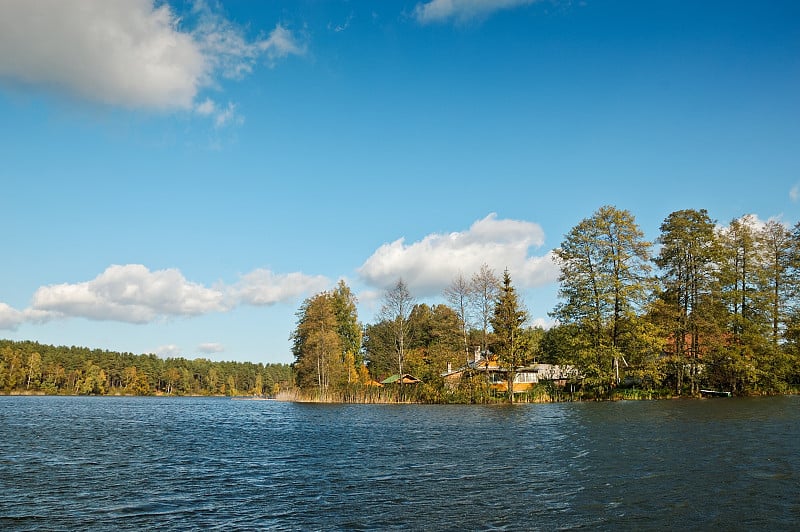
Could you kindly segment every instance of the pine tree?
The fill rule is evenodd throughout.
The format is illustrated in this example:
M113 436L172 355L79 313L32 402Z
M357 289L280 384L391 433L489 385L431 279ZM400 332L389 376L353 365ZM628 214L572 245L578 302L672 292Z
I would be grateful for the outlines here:
M493 315L491 319L491 324L493 332L493 350L501 367L507 368L508 400L513 403L513 385L516 375L516 370L523 362L523 326L528 317L518 298L516 291L512 284L509 272L505 269L502 284L495 302Z

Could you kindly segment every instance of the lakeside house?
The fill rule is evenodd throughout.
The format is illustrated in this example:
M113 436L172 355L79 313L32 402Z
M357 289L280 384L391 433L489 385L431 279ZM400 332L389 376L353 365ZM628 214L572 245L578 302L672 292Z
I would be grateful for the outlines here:
M516 367L513 384L513 393L525 393L539 383L550 382L561 387L565 386L568 380L578 376L578 370L572 366L563 366L551 364L538 363ZM465 374L485 375L492 389L498 392L507 392L509 368L501 366L495 356L482 357L476 354L476 360L454 370L448 362L447 372L441 373L446 386L455 388Z

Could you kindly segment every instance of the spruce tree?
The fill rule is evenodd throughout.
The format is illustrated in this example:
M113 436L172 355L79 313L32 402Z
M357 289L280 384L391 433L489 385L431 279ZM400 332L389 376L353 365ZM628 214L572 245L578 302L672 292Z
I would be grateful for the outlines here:
M508 395L508 400L513 403L513 383L516 376L516 370L523 362L523 326L528 317L518 298L516 291L512 284L509 272L505 269L503 279L494 307L494 311L491 321L493 332L493 350L498 359L500 366L507 369Z

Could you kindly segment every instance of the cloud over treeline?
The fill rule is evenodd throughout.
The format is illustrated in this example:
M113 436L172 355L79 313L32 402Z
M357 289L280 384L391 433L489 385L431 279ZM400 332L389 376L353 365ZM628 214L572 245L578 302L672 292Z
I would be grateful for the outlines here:
M92 280L42 286L35 291L29 308L20 311L0 301L0 329L16 329L20 324L78 317L93 320L143 324L174 317L189 317L228 311L241 306L266 306L281 303L295 303L302 297L330 288L332 283L329 277L298 272L278 273L261 267L240 276L235 282L207 285L188 280L177 268L151 270L143 264L110 265ZM360 296L367 299L403 278L418 297L438 296L459 274L469 277L486 264L498 273L508 268L517 287L531 288L555 282L559 271L550 252L535 254L545 243L544 232L538 224L524 220L500 219L493 213L471 224L467 230L448 233L432 233L416 242L407 243L403 237L382 245L356 270L365 287Z
M357 271L366 284L381 288L389 287L399 278L403 278L419 296L432 296L438 294L460 273L468 277L479 270L482 264L486 264L497 271L509 270L515 283L523 287L534 287L552 282L557 278L558 270L549 252L539 256L530 256L530 250L540 248L544 243L544 232L538 224L520 220L498 219L495 213L475 222L467 231L444 234L436 233L428 235L419 241L407 244L403 238L384 244L370 256Z
M20 311L0 302L0 329L13 329L25 322L50 320L77 317L100 321L115 321L138 324L148 323L169 317L190 317L216 312L225 312L242 305L264 306L293 301L304 294L324 288L331 283L323 276L311 276L300 273L276 274L264 269L259 269L245 275L232 285L218 284L214 286L207 286L187 280L178 269L169 269L153 271L140 264L111 265L91 281L42 286L34 293L30 308Z

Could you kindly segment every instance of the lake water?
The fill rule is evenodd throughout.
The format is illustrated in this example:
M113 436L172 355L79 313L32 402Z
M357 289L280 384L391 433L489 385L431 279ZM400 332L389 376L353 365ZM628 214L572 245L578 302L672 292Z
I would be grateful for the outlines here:
M490 406L324 405L200 398L0 397L0 530L204 529L246 530L259 529L319 530L342 529L482 530L623 529L797 529L800 525L800 397Z

